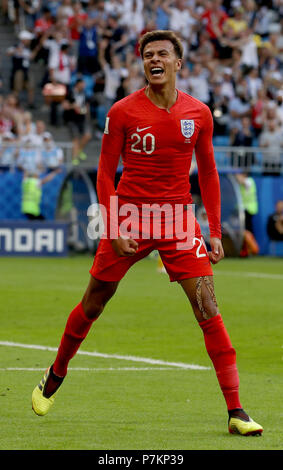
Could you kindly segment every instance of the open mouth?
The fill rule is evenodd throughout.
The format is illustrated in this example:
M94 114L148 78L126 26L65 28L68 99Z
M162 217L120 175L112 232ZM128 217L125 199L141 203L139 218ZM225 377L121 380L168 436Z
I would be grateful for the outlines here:
M156 76L159 77L164 73L164 69L160 67L154 67L150 69L150 72L152 76Z

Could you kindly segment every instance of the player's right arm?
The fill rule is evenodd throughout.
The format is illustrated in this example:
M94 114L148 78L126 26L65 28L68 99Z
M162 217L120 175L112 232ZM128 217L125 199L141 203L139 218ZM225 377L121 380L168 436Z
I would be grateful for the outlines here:
M121 238L119 235L117 205L114 204L110 205L111 197L116 197L115 184L115 177L119 161L125 142L125 132L123 115L123 111L120 110L120 106L114 105L109 112L106 120L97 175L97 191L99 202L106 210L108 220L104 220L105 227L107 227L107 234L109 239L111 234L118 234L112 238L112 245L114 249L119 256L130 256L136 253L138 245L134 240Z

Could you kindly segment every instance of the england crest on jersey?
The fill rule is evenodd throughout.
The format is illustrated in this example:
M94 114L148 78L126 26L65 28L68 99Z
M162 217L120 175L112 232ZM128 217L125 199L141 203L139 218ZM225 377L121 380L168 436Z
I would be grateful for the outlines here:
M180 120L181 124L181 129L182 133L185 138L190 138L194 133L195 127L194 120Z

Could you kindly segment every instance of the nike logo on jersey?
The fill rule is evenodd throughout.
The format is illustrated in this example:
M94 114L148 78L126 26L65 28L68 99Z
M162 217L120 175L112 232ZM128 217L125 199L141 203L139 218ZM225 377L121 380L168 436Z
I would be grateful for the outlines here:
M141 132L148 129L152 127L153 126L149 126L147 127L141 128L137 127L136 131L139 132Z

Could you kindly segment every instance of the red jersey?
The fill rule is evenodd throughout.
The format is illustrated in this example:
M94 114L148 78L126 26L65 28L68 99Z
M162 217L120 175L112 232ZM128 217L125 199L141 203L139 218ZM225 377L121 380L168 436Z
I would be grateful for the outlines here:
M42 34L48 31L48 29L52 27L53 25L53 21L51 20L46 20L43 16L42 18L38 18L35 22L34 27L35 32L39 34Z
M80 26L82 26L88 17L87 13L82 12L80 13L75 15L68 18L68 26L70 30L70 33L71 39L75 40L79 40L80 38Z
M215 163L212 143L213 127L213 122L210 110L204 103L178 90L178 96L176 101L169 111L159 108L147 97L143 88L114 104L108 114L103 139L97 179L97 187L99 202L108 208L110 196L116 194L125 201L139 204L144 202L157 203L185 204L192 203L192 198L190 192L189 172L193 153L195 151L199 174L199 181L203 202L207 212L211 236L221 238L220 211L220 192L219 179ZM115 175L120 156L123 162L123 172L116 191L114 187Z
M224 22L228 19L228 15L226 14L224 10L220 9L218 11L214 12L213 11L208 9L203 13L201 17L206 26L206 30L208 33L211 39L217 39L216 29L218 29L222 32Z

